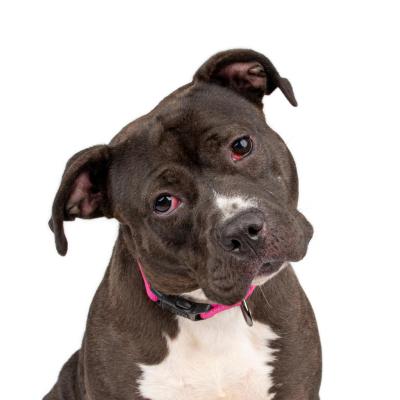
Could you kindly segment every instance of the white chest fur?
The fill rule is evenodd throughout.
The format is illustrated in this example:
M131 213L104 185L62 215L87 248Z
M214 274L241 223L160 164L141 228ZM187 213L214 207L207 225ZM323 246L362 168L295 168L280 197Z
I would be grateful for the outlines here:
M140 383L139 389L143 397L153 400L215 400L219 399L234 400L269 400L273 398L273 394L269 394L269 389L272 384L271 373L273 368L270 364L275 358L273 354L274 350L268 347L270 341L279 338L270 327L255 321L253 327L248 327L243 320L240 309L237 307L217 315L209 320L194 322L179 317L179 326L180 330L177 337L172 340L167 338L169 354L159 365L140 365L143 373Z

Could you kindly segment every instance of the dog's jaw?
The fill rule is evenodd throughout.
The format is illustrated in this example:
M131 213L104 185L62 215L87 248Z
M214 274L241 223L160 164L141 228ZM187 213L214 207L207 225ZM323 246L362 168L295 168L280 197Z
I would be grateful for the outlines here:
M283 262L279 268L275 271L269 274L265 275L265 274L255 277L252 282L252 285L257 286L261 286L273 278L291 264L288 262ZM211 303L214 301L207 297L202 289L198 287L198 289L188 292L182 294L182 296L190 300L201 303Z

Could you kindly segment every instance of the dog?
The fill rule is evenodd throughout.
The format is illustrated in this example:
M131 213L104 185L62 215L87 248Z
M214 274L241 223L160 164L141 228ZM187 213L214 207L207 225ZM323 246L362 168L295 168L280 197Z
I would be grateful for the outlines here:
M283 140L267 125L263 111L263 97L279 89L293 107L298 105L290 82L281 76L267 57L253 50L236 49L217 53L196 71L192 82L178 89L164 99L149 113L126 126L108 144L91 147L77 153L68 162L53 204L50 226L54 233L57 251L64 256L68 250L63 221L101 217L114 218L119 222L119 232L108 268L91 305L82 346L65 364L53 389L45 396L44 400L218 400L314 400L318 399L321 376L321 348L314 314L290 264L303 258L313 233L312 226L297 209L298 181L295 163Z

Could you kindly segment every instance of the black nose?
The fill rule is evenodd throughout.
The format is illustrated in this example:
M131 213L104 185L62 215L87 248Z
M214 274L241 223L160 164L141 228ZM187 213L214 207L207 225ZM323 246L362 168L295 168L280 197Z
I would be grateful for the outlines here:
M238 255L246 255L252 251L256 252L258 247L262 244L262 240L260 240L263 233L264 221L264 217L262 213L255 210L251 210L239 214L223 223L219 231L218 238L219 243L225 250L236 253Z

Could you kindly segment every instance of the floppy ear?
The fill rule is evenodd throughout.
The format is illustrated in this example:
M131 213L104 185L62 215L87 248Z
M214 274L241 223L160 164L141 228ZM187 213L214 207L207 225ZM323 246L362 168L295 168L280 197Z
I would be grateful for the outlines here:
M242 49L235 49L218 53L212 57L201 66L194 76L194 80L216 83L234 90L262 108L262 99L264 95L270 95L277 87L281 90L291 105L297 106L297 102L290 82L286 78L282 78L268 58L261 54L252 50Z
M67 163L61 182L60 186L55 197L52 209L52 216L49 222L50 227L55 236L55 242L57 250L60 255L65 255L68 247L68 243L64 232L63 221L70 221L76 218L94 218L103 216L110 217L110 205L107 193L107 185L108 167L110 159L110 154L109 147L105 145L99 145L84 150L74 155Z

